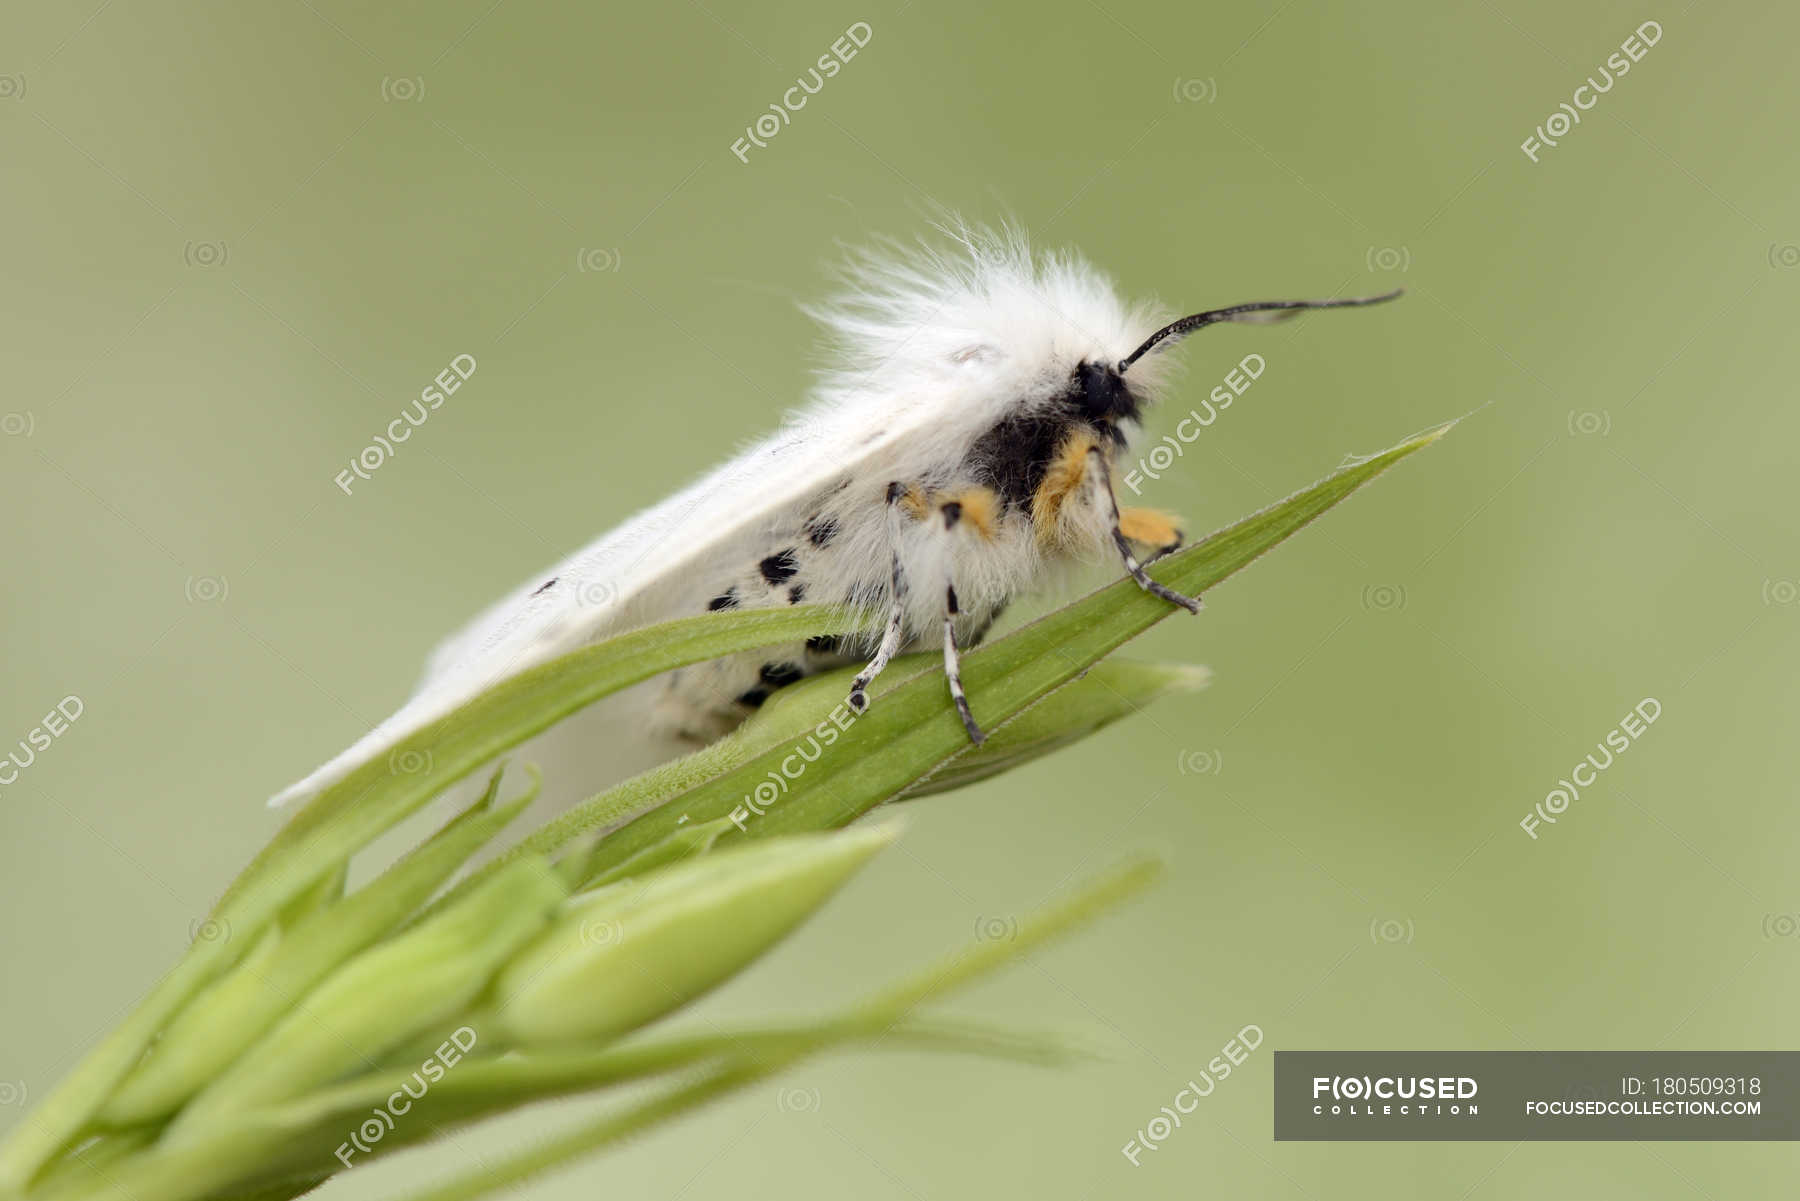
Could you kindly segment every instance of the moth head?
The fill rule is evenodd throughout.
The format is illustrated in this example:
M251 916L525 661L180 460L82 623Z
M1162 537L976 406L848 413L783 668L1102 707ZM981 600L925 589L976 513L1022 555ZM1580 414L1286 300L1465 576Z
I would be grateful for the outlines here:
M1084 419L1095 425L1112 426L1121 421L1137 421L1141 418L1142 402L1127 382L1115 363L1083 360L1076 367L1071 380L1068 401Z

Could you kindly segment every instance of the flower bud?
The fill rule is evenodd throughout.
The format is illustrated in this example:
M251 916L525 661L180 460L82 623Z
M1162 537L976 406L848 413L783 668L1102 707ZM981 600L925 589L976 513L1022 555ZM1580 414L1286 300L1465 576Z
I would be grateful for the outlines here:
M502 969L487 1000L504 1038L521 1045L602 1040L632 1030L705 993L751 962L818 908L897 831L891 826L769 839L689 860L570 899L552 925Z

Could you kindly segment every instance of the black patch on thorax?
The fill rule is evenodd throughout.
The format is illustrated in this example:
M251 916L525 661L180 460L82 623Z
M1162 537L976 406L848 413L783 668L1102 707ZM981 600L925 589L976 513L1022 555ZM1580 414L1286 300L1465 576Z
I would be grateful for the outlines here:
M1000 495L1007 508L1026 511L1065 440L1076 430L1089 429L1114 446L1123 446L1124 436L1117 423L1140 418L1141 404L1114 366L1083 362L1075 369L1063 393L1049 406L1003 419L979 438L970 452L969 466Z
M1059 448L1070 432L1084 423L1071 415L1037 413L1006 418L980 437L970 451L969 463L982 481L997 492L1008 509L1027 511Z

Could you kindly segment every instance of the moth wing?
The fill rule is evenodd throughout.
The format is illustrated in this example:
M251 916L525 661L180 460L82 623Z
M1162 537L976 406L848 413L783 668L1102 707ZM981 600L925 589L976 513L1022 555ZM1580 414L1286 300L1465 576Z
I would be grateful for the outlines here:
M766 527L776 527L782 514L843 479L852 478L906 430L891 426L879 440L866 439L866 430L854 421L816 420L788 430L746 451L692 485L630 519L498 601L436 647L412 696L393 714L319 768L270 798L271 808L315 795L366 762L392 753L401 740L468 701L499 680L604 637L702 609L688 597L705 567L733 554L761 554L756 537Z

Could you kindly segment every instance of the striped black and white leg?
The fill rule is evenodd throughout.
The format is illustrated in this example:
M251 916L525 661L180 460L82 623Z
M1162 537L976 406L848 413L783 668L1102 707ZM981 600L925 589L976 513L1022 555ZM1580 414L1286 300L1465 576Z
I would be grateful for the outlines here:
M1203 602L1197 597L1189 597L1173 591L1150 577L1131 550L1129 542L1122 531L1118 504L1112 488L1109 465L1103 452L1097 447L1088 451L1101 500L1107 507L1111 536L1128 572L1142 589L1195 613L1200 611Z
M943 620L943 644L944 666L950 692L961 720L973 744L980 747L987 737L973 717L960 674L960 650L956 640L955 623L960 611L954 584L946 567L945 610ZM941 508L946 536L953 531L961 518L962 506L956 502L949 502ZM950 562L950 556L945 554L946 565Z
M908 585L901 558L901 515L900 501L906 492L905 486L897 482L889 484L887 495L887 514L891 559L890 605L885 630L875 656L853 680L847 704L859 714L868 711L869 701L866 692L868 686L887 666L902 645Z
M944 665L951 695L961 720L973 744L979 746L985 742L986 736L973 717L960 674L960 656L955 633L955 622L959 611L956 593L953 585L946 585L946 609L943 621L943 643Z

